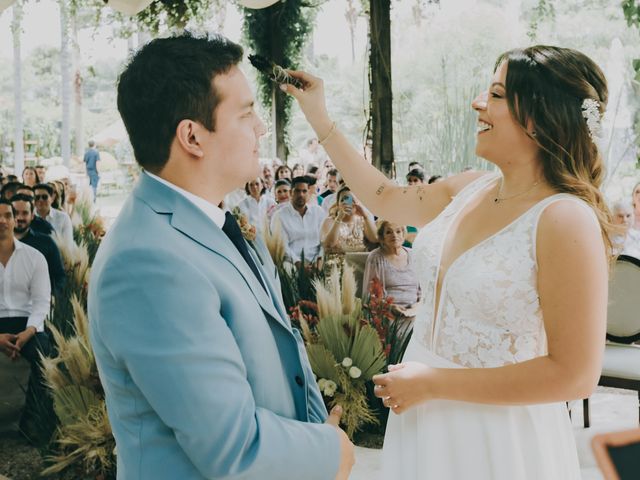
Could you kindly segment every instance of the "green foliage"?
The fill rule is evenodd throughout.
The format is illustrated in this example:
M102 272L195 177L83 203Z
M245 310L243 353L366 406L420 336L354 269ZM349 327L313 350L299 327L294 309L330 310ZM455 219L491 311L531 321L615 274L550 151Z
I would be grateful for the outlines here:
M636 0L623 0L621 4L622 10L627 23L631 27L640 27L640 1Z
M556 15L556 9L554 4L554 0L538 0L537 5L532 10L530 16L530 21L527 33L528 38L532 43L536 41L539 24L547 19L554 20Z
M206 17L212 4L212 0L156 0L145 9L138 14L136 18L139 23L154 34L158 34L163 24L170 29L183 30L191 20L201 20Z
M253 9L243 8L243 33L245 41L252 53L258 54L272 60L286 68L296 69L300 67L303 50L309 35L312 31L316 12L317 4L302 0L288 0L264 9ZM264 74L258 74L260 101L267 110L271 108L273 92L277 95L283 95ZM283 122L285 129L289 122L292 103L292 99L288 96L283 96L284 102Z

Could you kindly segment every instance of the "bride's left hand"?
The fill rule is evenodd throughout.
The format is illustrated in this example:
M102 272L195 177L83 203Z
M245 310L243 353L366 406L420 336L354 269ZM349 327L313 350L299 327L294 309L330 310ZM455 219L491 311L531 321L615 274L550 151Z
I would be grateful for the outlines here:
M387 407L391 408L394 413L399 414L416 405L424 402L430 399L429 390L429 378L432 374L434 370L423 363L415 362L406 362L395 365L389 365L389 373L372 376L375 385L374 392L375 396L383 399L383 404Z

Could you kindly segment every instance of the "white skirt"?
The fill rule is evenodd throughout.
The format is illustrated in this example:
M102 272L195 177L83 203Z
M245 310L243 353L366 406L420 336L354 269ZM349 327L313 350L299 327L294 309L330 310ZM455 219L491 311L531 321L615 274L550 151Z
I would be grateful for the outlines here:
M399 415L390 412L383 448L383 478L405 480L580 480L580 470L574 436L565 403L519 406L497 406L445 400L428 401ZM433 367L446 368L461 368L415 344L412 338L402 361L418 361Z

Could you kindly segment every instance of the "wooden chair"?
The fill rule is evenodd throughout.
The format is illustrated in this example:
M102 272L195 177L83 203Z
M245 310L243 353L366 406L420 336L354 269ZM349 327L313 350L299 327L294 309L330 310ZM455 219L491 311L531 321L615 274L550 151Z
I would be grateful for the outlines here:
M640 259L624 255L620 255L612 269L609 285L609 302L607 316L607 342L605 349L601 376L598 384L602 386L632 390L637 392L640 406L640 345L631 344L640 340ZM583 402L584 408L584 427L588 429L590 425L589 410L589 399L585 398Z

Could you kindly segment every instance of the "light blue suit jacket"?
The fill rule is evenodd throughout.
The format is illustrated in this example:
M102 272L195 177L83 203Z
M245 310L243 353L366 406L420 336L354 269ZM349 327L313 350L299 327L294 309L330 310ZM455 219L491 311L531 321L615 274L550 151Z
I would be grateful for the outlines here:
M311 370L299 332L291 327L283 304L275 268L264 245L258 242L260 258L250 249L271 293L269 297L233 244L216 224L181 194L144 174L100 247L92 269L89 292L90 335L117 444L118 479L205 479L320 480L335 478L341 453L336 429L323 423L327 414Z

